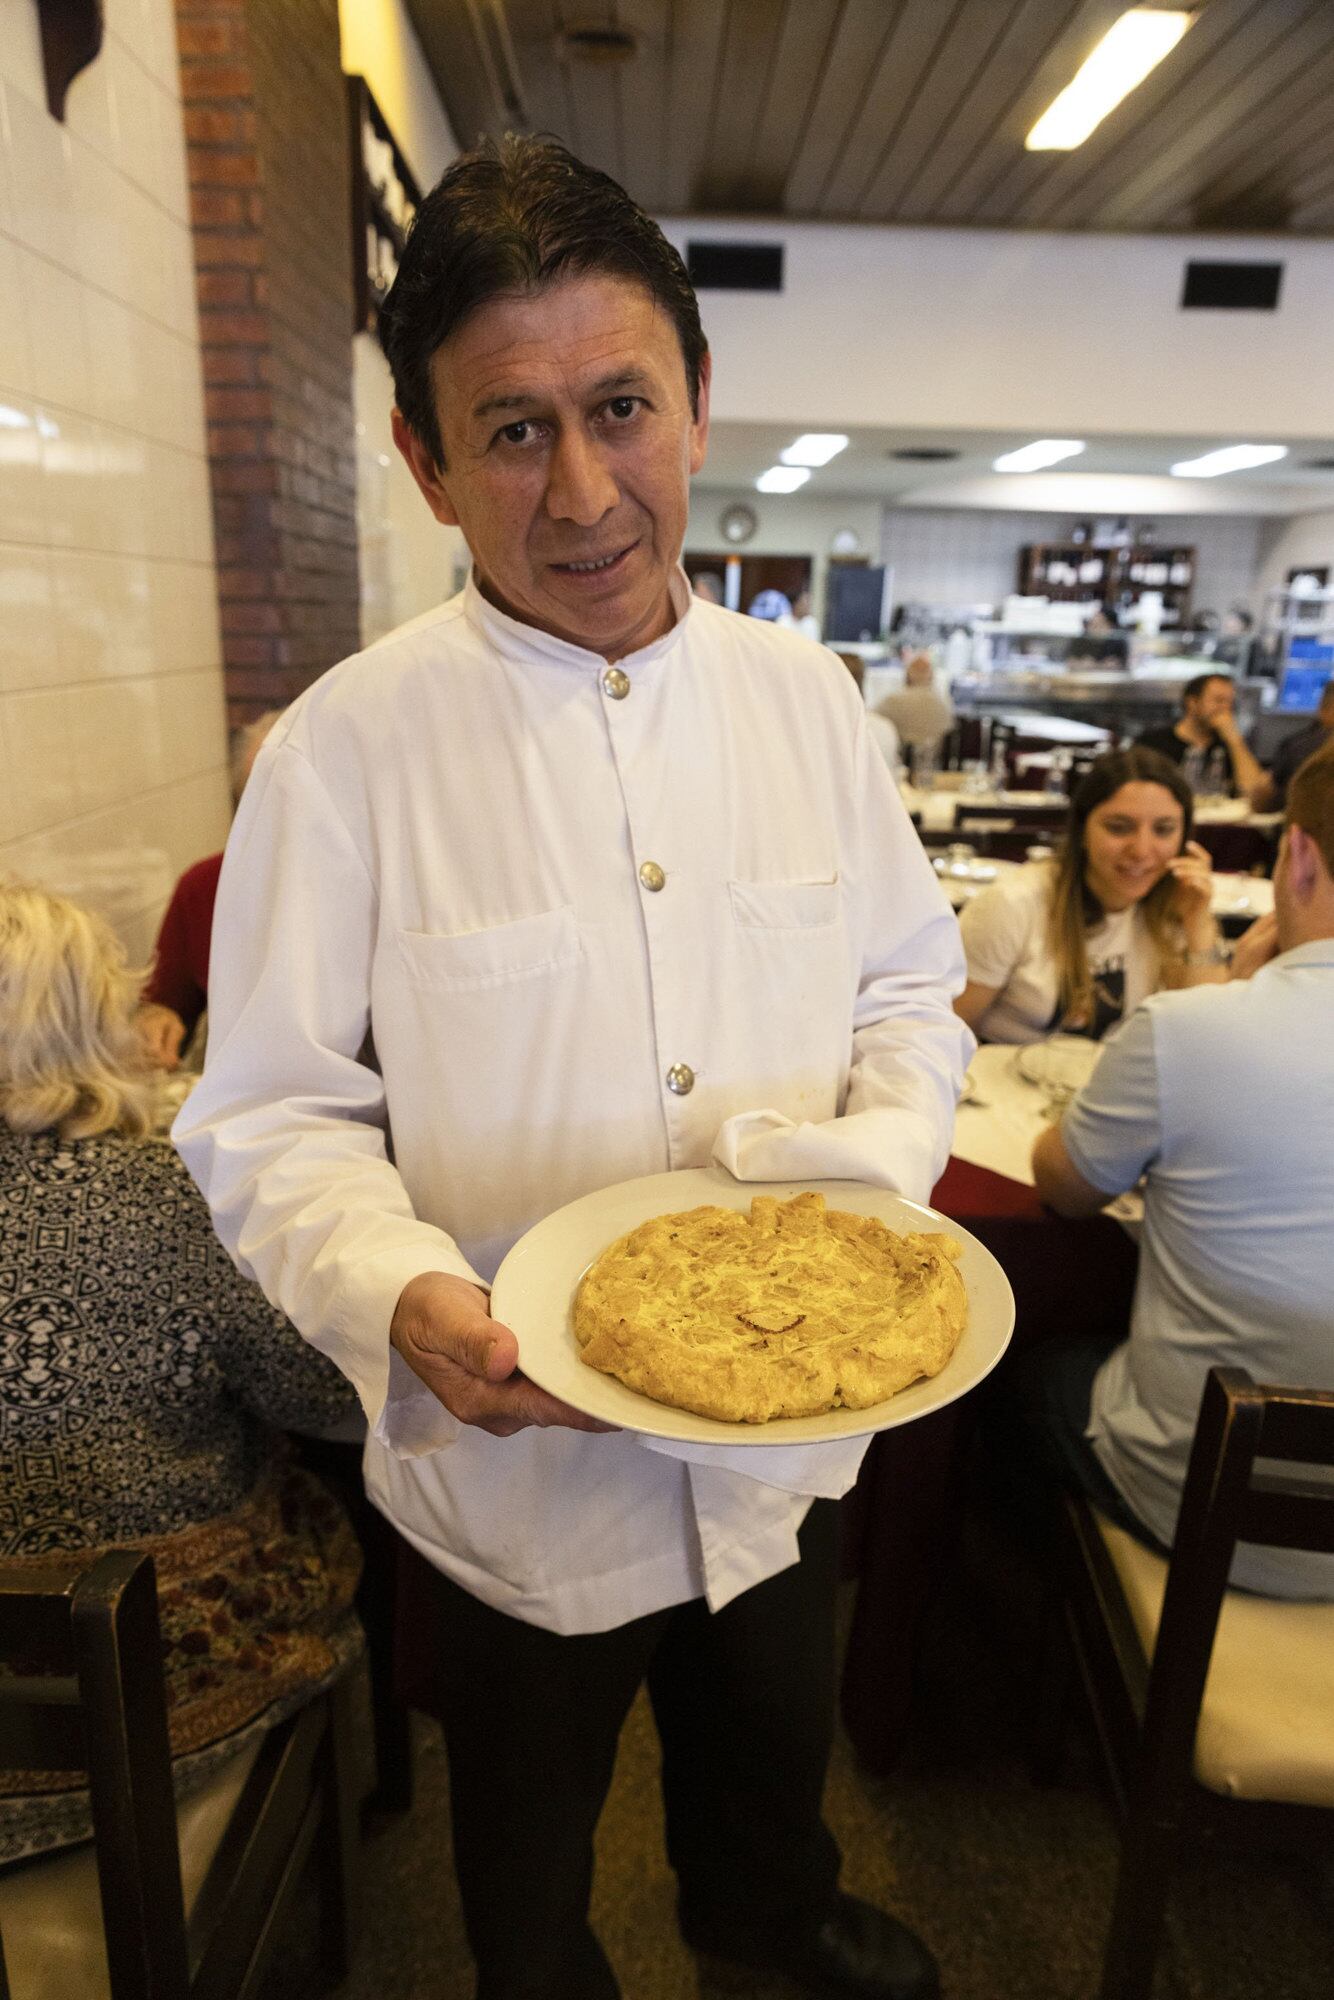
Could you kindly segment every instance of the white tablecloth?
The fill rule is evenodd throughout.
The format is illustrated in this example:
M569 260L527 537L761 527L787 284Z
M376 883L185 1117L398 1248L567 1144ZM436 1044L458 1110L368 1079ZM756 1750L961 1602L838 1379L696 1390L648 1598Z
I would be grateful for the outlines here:
M1013 1045L989 1044L979 1047L967 1074L966 1093L958 1108L951 1154L956 1158L1029 1186L1034 1185L1031 1163L1033 1147L1056 1113L1047 1092L1020 1075L1017 1066L1020 1050ZM1111 1202L1105 1212L1136 1236L1143 1214L1142 1197L1132 1191Z
M1019 1076L1014 1063L1019 1051L1012 1045L990 1044L978 1048L969 1069L965 1099L959 1104L951 1152L957 1158L1028 1185L1034 1184L1030 1163L1034 1143L1049 1121L1044 1092Z

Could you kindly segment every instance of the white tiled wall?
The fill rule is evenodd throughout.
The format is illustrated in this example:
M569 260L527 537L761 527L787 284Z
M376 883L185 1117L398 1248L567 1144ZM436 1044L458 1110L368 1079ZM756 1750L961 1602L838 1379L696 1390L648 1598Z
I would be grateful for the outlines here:
M107 0L104 50L71 86L63 126L46 111L35 0L0 0L0 868L49 884L101 908L137 957L147 957L164 900L181 868L223 843L228 819L225 730L193 266L171 0Z

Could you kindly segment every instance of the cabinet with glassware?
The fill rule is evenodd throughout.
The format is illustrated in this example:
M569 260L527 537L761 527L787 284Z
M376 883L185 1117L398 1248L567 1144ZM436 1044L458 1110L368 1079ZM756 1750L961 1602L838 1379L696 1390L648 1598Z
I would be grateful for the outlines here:
M1154 593L1162 600L1161 625L1180 628L1187 623L1196 568L1196 550L1192 547L1136 542L1125 545L1103 546L1074 543L1025 545L1019 554L1018 591L1026 597L1042 596L1051 601L1075 603L1092 611L1100 607L1121 624L1136 625L1136 611L1145 593Z

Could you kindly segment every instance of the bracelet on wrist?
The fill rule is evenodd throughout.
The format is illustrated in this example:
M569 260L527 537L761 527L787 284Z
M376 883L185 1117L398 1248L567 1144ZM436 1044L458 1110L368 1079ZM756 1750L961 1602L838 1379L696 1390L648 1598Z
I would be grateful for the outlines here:
M1186 948L1182 954L1183 963L1189 967L1217 966L1227 964L1231 957L1231 948L1227 942L1220 937L1206 948L1198 949Z

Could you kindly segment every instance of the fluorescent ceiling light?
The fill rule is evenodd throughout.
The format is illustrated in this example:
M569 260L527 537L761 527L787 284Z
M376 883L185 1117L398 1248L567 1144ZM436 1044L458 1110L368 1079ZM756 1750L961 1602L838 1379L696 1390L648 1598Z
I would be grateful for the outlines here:
M786 493L794 491L806 483L812 477L809 467L779 465L771 468L758 477L755 484L759 491L769 493Z
M1025 142L1027 150L1068 150L1080 146L1100 123L1139 84L1174 47L1191 23L1192 12L1133 8L1118 19L1031 130Z
M1211 477L1256 467L1284 458L1287 454L1287 448L1281 446L1238 445L1218 449L1195 458L1179 462L1170 467L1171 475L1179 477Z
M1000 472L1026 472L1039 470L1081 453L1087 448L1082 441L1066 439L1043 439L998 457L993 463L993 470Z
M780 452L781 463L788 466L821 467L829 462L848 445L849 439L845 434L804 434Z

